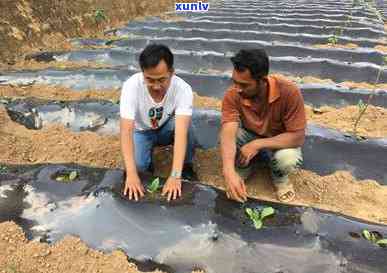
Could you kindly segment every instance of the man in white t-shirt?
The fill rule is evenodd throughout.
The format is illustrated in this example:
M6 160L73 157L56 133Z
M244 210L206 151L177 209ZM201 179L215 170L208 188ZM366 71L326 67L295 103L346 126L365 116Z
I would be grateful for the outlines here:
M169 48L163 45L150 44L140 53L139 62L142 72L132 75L123 85L120 102L120 114L121 118L120 125L121 147L126 169L126 178L124 192L131 199L137 200L144 195L144 189L137 172L152 171L152 151L155 146L174 144L172 171L163 188L162 194L167 196L168 201L181 196L181 179L194 179L195 175L192 166L194 151L194 138L190 126L192 113L193 95L191 86L174 74L173 61L173 56Z

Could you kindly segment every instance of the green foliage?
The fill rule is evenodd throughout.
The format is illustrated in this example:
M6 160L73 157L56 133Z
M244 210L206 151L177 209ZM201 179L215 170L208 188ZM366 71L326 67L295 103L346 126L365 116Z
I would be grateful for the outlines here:
M69 183L75 180L78 176L78 172L74 170L68 173L63 173L59 175L55 178L56 181L65 183Z
M275 210L271 207L265 207L264 209L260 210L260 211L256 209L246 208L245 209L246 214L249 216L250 220L252 220L256 229L258 229L262 228L264 218L265 218L274 214L275 212Z
M334 34L332 34L328 39L328 43L333 44L331 45L336 45L338 42L338 37Z
M380 233L366 230L363 230L362 233L363 237L367 240L373 244L375 244L381 247L386 247L387 245L387 239L384 239L382 235Z
M358 106L359 113L363 111L364 111L364 110L366 106L367 105L363 102L364 101L360 99L358 102L357 106Z
M157 178L153 180L150 185L148 185L147 190L150 194L151 192L152 194L157 192L161 187L159 178Z
M357 129L360 122L368 107L371 103L372 100L375 93L376 92L371 92L367 99L366 103L362 102L364 101L359 100L358 105L359 113L356 119L355 120L353 127L353 135L357 138L359 139L359 136L357 134ZM383 60L384 61L382 65L381 64L375 81L373 87L374 85L373 89L376 89L377 85L379 82L381 75L382 71L384 70L387 63L387 57L384 57Z
M362 233L363 237L367 240L373 243L376 243L377 239L376 235L373 233L367 230L363 230Z
M204 68L197 68L193 70L193 73L196 74L207 74L208 72L208 70Z
M387 239L382 239L380 240L379 240L375 243L381 247L387 247Z
M0 174L3 174L7 172L8 170L9 169L5 166L0 165Z
M101 8L97 8L95 11L94 16L95 21L98 23L103 22L101 21L106 21L107 19L106 15L105 14L105 10Z

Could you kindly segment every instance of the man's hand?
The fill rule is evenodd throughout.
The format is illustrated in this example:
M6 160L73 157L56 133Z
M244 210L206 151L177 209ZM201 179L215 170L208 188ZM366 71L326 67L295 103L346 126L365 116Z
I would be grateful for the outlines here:
M179 178L169 177L164 186L162 190L162 194L163 196L167 195L167 201L174 200L181 196L181 179Z
M235 171L227 171L224 176L225 178L227 190L226 194L228 198L230 198L243 203L243 202L247 201L247 193L244 181L243 180Z
M128 195L129 199L130 200L135 199L135 201L137 201L144 196L144 188L137 174L127 174L126 180L125 182L124 195Z
M257 155L260 150L256 142L256 140L254 140L244 145L240 148L240 152L238 160L238 164L243 167L247 166L252 158L253 158Z

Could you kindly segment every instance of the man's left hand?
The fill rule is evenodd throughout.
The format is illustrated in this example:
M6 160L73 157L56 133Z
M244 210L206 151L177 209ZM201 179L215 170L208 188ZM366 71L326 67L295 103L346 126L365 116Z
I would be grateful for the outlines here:
M256 141L252 141L248 143L241 147L240 151L240 155L238 160L239 162L238 163L242 166L247 166L252 158L254 158L258 153L260 149L257 144Z
M174 200L180 197L181 195L181 178L169 177L164 186L162 190L162 194L163 196L167 195L167 201Z

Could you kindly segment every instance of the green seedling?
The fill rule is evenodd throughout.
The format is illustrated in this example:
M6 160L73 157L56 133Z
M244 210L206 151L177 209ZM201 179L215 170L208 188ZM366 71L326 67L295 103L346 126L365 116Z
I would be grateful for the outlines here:
M375 244L381 247L386 247L387 245L387 239L384 239L382 235L380 233L366 230L363 230L362 233L363 237L367 240L371 242L373 244Z
M358 138L357 132L358 126L363 116L366 112L375 94L375 92L371 92L367 99L366 103L360 100L358 104L359 112L358 116L357 116L353 125L353 135ZM387 61L387 57L385 57L383 58L384 62L380 67L375 81L373 86L373 90L375 90L380 79L382 71L386 68Z
M380 239L382 240L378 240L376 243L378 246L383 247L387 247L387 239Z
M192 74L199 74L201 70L200 68L196 68L195 69L194 68L192 72L194 73Z
M198 69L194 69L193 72L195 74L204 74L208 73L207 69L203 68L196 68Z
M147 190L148 192L153 194L157 192L161 187L159 178L157 178L153 180L149 186L148 184Z
M359 113L360 113L365 110L366 105L363 101L363 100L360 99L358 102L357 106L358 106Z
M253 222L256 229L261 229L263 226L263 219L274 214L275 212L275 210L271 207L266 207L260 211L256 209L246 208L245 207L245 211L246 213Z
M331 34L333 35L328 38L328 43L333 44L331 45L336 45L338 42L338 38L335 34Z
M101 8L99 8L95 10L95 12L94 17L96 22L99 23L103 21L106 21L107 19L106 15L105 14L105 10Z
M8 170L9 169L5 166L1 166L0 164L0 174L3 174L7 172Z
M55 179L55 180L59 182L68 183L74 181L78 176L78 175L77 171L71 171L70 173L66 173L58 175Z

